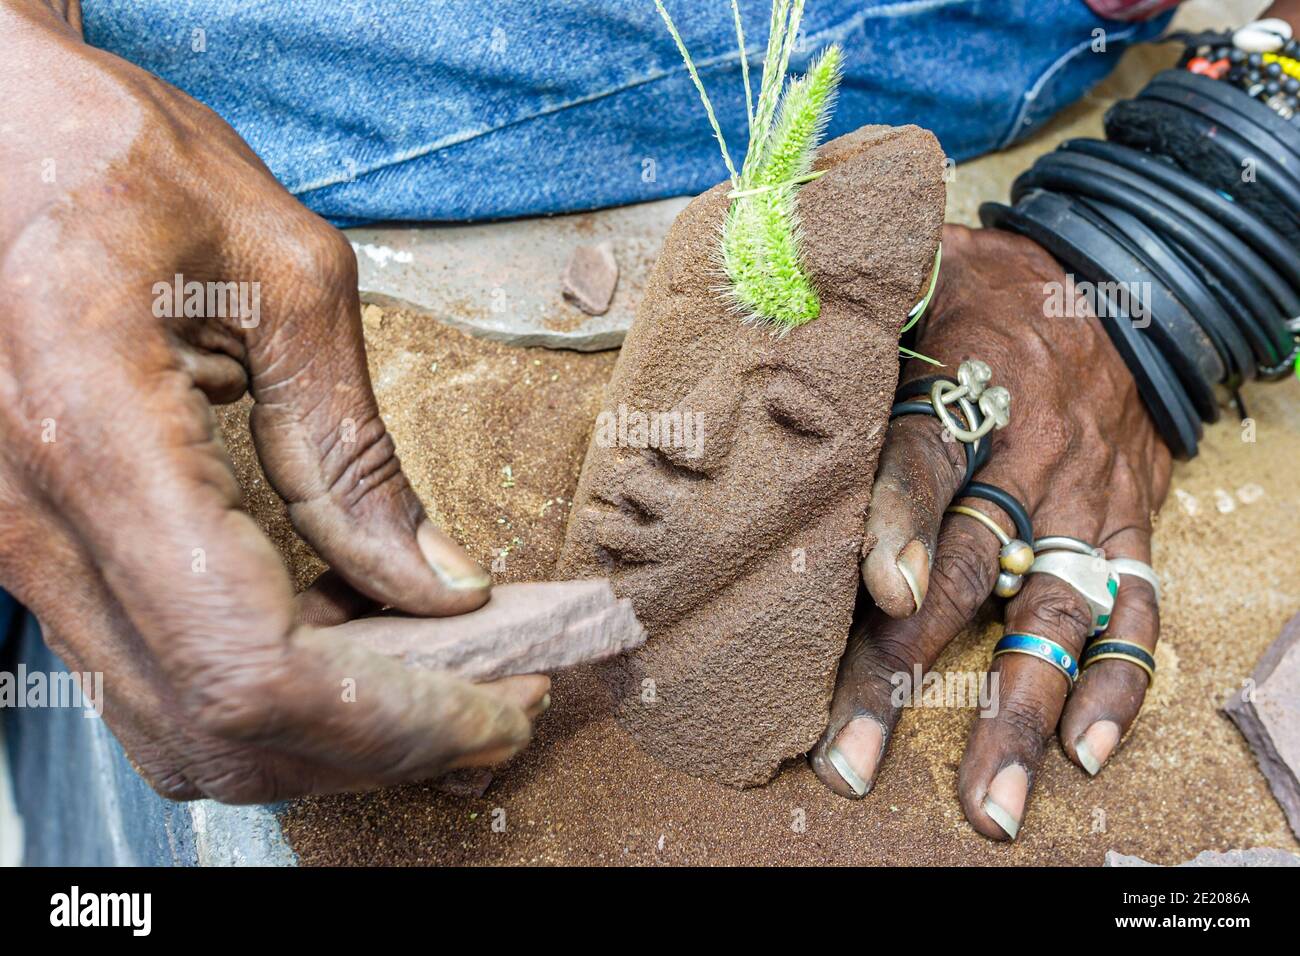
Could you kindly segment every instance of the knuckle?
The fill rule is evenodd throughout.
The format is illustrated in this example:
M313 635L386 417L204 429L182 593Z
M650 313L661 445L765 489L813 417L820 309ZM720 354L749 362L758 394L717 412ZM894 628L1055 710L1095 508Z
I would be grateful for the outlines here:
M322 459L325 481L331 496L339 500L349 509L356 508L366 496L381 488L392 487L394 482L401 484L405 482L395 444L380 415L374 414L359 422L345 418L340 424L335 439L326 446Z
M939 548L931 575L927 604L934 603L934 613L957 619L956 623L963 624L990 593L997 573L995 562L987 560L972 543L961 542L956 546Z
M893 689L901 678L911 682L916 667L925 665L920 649L910 642L896 635L885 634L863 641L855 651L854 676L859 695L870 695L872 689Z
M1153 648L1160 631L1159 607L1153 590L1147 582L1130 579L1124 579L1121 592L1124 598L1122 610L1124 629L1136 636L1140 635L1149 638L1148 648Z
M997 718L1005 734L1009 737L1012 748L1019 754L1036 758L1043 750L1045 738L1054 723L1050 704L1033 694L1017 693L1002 701Z
M246 741L263 740L275 737L283 727L283 714L277 702L290 682L286 663L280 654L256 655L241 653L238 660L223 660L218 664L200 668L191 673L181 690L182 707L186 717L198 731L220 739Z
M168 736L161 740L155 740L145 745L143 754L140 747L134 746L127 749L128 757L141 776L153 791L165 799L177 802L189 801L202 798L203 793L192 781L175 755L185 751L174 746L182 742L173 740Z
M272 802L299 794L282 790L270 769L258 760L235 754L210 755L188 771L195 781L202 797L226 804L243 804Z
M1105 716L1114 719L1125 729L1140 708L1147 691L1148 681L1146 673L1135 665L1121 660L1102 660L1087 669L1081 677L1071 702L1071 724L1079 724L1077 733L1081 733L1095 720Z
M332 293L345 288L355 288L357 273L357 262L349 241L342 232L319 220L310 220L292 232L285 242L285 261L307 280L309 287L319 288L324 292Z
M140 765L140 772L153 791L165 799L175 802L185 802L201 799L204 795L203 791L196 787L180 769L170 766L152 768Z
M1015 620L1014 630L1041 635L1057 641L1077 657L1085 637L1092 629L1092 615L1082 596L1063 582L1053 581L1048 585L1022 591L1008 608L1008 620Z

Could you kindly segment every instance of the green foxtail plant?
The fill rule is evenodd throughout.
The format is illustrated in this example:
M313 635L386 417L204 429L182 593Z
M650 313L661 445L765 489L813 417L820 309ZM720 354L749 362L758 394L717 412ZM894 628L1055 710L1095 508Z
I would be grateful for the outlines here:
M818 317L821 308L817 291L802 262L803 237L796 202L796 187L820 175L811 171L813 155L828 122L840 76L842 52L838 45L831 45L816 58L804 76L786 85L785 76L798 33L805 0L773 0L769 35L756 104L752 92L738 0L731 1L739 47L748 120L749 142L739 171L735 167L716 116L693 61L662 0L654 1L677 45L705 109L730 176L732 201L723 224L721 249L731 297L746 319L787 331Z

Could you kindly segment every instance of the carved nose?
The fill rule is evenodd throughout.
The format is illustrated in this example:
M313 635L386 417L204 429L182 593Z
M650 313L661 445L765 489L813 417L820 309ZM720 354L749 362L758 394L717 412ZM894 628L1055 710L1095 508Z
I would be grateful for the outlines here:
M657 450L658 455L674 467L698 476L706 476L715 473L729 455L737 426L737 416L741 398L741 384L732 377L710 374L700 381L667 415L672 422L681 421L680 440L661 443Z

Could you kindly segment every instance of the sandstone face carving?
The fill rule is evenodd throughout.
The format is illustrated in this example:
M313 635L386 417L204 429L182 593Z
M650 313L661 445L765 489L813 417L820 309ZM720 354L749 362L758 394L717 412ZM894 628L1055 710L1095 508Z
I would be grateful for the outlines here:
M829 171L798 192L806 263L823 300L820 317L783 335L742 323L728 303L718 257L718 237L730 186L725 183L696 198L674 223L615 370L584 466L560 566L562 577L608 577L617 595L629 598L651 637L643 648L606 666L620 720L650 755L689 772L743 788L769 781L783 761L807 752L821 733L853 612L871 486L898 372L898 333L909 311L924 293L940 238L944 207L944 157L932 135L915 127L868 127L823 146L815 168Z

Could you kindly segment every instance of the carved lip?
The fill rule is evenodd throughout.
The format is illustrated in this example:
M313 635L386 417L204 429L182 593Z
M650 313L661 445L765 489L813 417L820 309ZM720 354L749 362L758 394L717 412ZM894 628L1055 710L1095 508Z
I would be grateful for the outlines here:
M585 510L584 518L595 526L593 537L596 545L615 566L614 570L659 563L664 534L662 519L651 518L617 495L612 499L594 496Z

